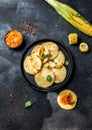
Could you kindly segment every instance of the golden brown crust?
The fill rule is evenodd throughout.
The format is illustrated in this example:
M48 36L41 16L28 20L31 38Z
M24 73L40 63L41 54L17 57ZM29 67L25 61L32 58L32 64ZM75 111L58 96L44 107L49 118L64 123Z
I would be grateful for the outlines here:
M33 54L37 55L41 60L43 64L44 63L48 61L49 57L49 51L45 46L41 45L36 45L38 46L34 47L33 51L32 49L32 54Z
M58 55L52 60L47 61L44 65L44 67L51 68L59 68L64 65L65 61L65 56L62 51L59 51Z
M41 61L39 57L35 55L30 55L32 56L27 56L24 61L24 68L27 73L34 75L40 71L42 65Z
M62 51L59 51L58 55L57 56L53 61L55 65L54 67L56 68L60 68L62 65L63 67L63 65L65 62L65 56Z

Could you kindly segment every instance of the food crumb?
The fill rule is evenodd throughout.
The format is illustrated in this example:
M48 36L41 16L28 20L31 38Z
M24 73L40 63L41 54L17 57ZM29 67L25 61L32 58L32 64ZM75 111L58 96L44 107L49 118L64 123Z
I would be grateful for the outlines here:
M28 24L27 22L22 22L24 23L20 23L20 27L28 33L33 34L31 35L36 35L37 33L37 25L31 24L32 23Z
M13 96L10 92L10 97Z

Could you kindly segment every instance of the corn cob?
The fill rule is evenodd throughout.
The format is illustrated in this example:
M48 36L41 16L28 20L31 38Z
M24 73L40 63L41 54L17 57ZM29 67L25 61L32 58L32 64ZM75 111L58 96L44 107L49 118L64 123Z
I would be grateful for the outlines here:
M72 25L80 31L89 36L92 36L92 24L87 20L80 14L75 10L68 5L60 2L56 0L44 0L55 9L57 13Z

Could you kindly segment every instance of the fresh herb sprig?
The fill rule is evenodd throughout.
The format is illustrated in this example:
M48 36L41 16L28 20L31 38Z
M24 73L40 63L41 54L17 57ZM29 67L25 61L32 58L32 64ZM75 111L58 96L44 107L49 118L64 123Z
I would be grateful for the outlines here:
M69 66L69 61L67 59L64 64L66 65L64 66Z
M26 103L25 101L25 108L27 108L31 107L32 103L31 101L27 101Z
M49 75L47 77L47 81L50 82L54 79Z
M44 59L49 57L49 55L47 54L42 54L42 58Z

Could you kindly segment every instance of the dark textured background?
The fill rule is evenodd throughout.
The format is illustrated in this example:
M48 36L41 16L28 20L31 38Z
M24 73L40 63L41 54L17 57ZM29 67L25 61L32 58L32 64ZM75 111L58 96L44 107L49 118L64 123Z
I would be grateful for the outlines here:
M92 38L85 35L74 28L63 19L43 0L0 0L0 130L92 130ZM33 90L30 86L25 80L21 73L20 64L22 55L26 47L30 45L33 42L39 39L43 39L44 38L49 38L55 40L62 43L70 50L72 55L73 55L75 66L74 70L73 75L70 82L64 87L75 91L78 96L78 101L77 106L74 110L68 111L61 109L58 105L56 100L58 92L62 90L62 89L55 92L44 93ZM88 19L92 24L92 0L59 0L70 5ZM4 42L4 37L5 33L12 29L17 29L22 32L24 37L23 45L16 49L11 49L6 46ZM74 32L78 33L79 38L83 43L83 41L88 43L90 47L90 52L86 54L81 53L78 48L78 44L74 46L69 46L67 37L70 32ZM26 21L28 23L37 24L37 35L33 36L32 34L28 34L20 28L19 24ZM32 100L32 107L27 110L24 107L24 103L28 100Z

